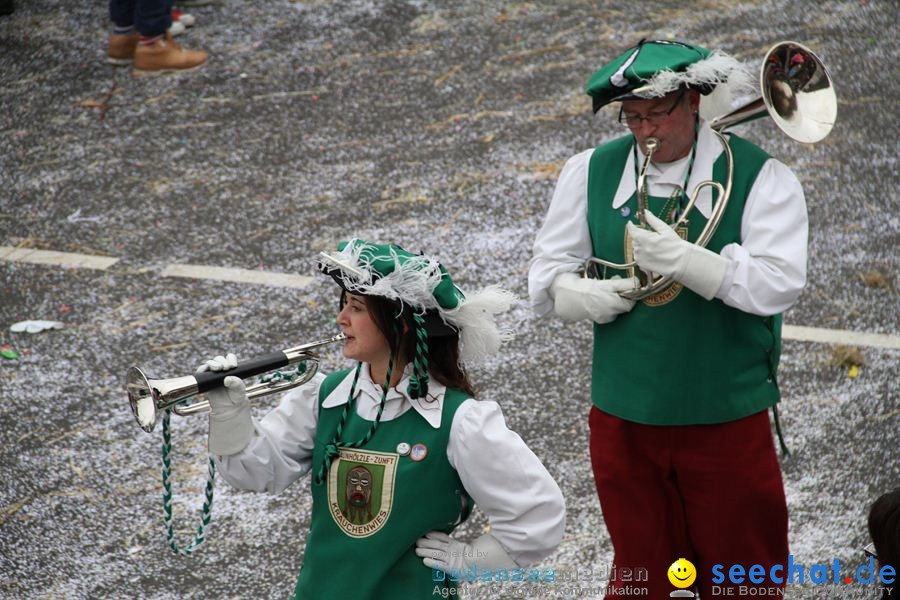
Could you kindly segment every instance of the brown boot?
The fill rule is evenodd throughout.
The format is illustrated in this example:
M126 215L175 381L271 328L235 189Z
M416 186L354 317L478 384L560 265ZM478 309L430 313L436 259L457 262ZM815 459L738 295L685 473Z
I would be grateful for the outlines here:
M199 67L207 60L207 53L203 51L188 50L183 48L172 39L171 35L167 34L150 45L138 44L134 56L134 66L137 71L149 73L160 73L189 70Z
M139 34L135 32L123 35L109 34L107 63L117 66L126 66L131 64L134 60L135 50L139 40Z

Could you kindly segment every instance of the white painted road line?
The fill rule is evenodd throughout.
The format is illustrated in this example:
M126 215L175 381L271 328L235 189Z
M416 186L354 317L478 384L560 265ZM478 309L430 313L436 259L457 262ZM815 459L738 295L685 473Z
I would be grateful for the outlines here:
M279 287L302 288L306 287L313 279L312 277L297 275L236 268L228 268L186 264L175 264L167 266L160 274L165 277L176 277L213 280L266 285Z
M900 336L885 334L826 329L801 326L783 325L782 338L798 341L805 341L834 344L865 346L892 349L900 349Z
M312 277L297 275L236 268L228 268L187 264L173 264L165 267L161 276L224 281L281 287L304 288L312 281ZM873 347L891 349L900 349L900 336L888 334L881 334L790 325L783 325L782 338L788 340ZM119 258L0 246L0 260L60 266L75 268L87 268L105 270L117 262Z
M86 268L104 270L118 262L120 258L41 250L0 246L0 260L60 266L71 268Z

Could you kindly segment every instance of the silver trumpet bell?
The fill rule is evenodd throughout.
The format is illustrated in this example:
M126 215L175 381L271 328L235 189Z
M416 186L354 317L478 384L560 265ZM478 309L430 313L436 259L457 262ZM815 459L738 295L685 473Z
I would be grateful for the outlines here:
M765 116L771 117L777 126L790 138L801 143L817 143L828 135L836 122L837 112L837 98L830 75L822 62L811 50L796 42L784 41L773 46L766 54L760 67L759 82L762 96L727 114L716 118L710 124L713 129L721 131L728 127Z
M139 367L132 367L127 371L125 384L131 409L139 425L144 431L152 432L163 411L170 410L180 417L205 412L210 409L208 401L202 400L190 405L184 405L187 399L222 386L225 377L234 376L244 379L281 368L306 363L306 370L292 380L273 379L246 387L247 396L251 399L287 390L301 385L311 380L318 370L318 355L312 350L347 339L343 333L327 339L287 349L240 363L235 368L224 371L198 373L194 375L165 379L149 379Z
M832 129L837 117L837 99L831 78L822 62L811 50L796 42L784 41L776 44L767 52L760 67L759 79L761 94L758 98L727 114L712 120L710 126L723 146L728 173L725 185L708 179L698 184L673 228L686 223L701 190L705 187L714 187L717 191L712 212L695 244L705 247L712 238L725 212L732 188L734 167L732 154L726 138L722 133L726 128L766 116L770 116L781 131L799 143L815 143L825 138ZM641 274L636 262L615 263L591 256L584 262L583 276L590 278L605 278L607 268L625 271L631 276ZM675 282L671 277L661 277L655 274L647 274L645 284L638 288L619 292L622 297L638 300L663 292ZM641 224L645 223L643 193L646 184L645 173L658 142L650 137L645 148L645 158L637 181L638 215Z

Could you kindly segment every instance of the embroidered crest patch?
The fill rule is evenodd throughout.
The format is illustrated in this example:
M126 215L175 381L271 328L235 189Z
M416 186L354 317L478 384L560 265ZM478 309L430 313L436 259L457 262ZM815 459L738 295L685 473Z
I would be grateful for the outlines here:
M658 293L643 299L642 302L648 306L658 306L666 304L675 299L683 289L683 285L679 282L675 281L666 289ZM632 239L626 228L624 241L625 249L625 262L634 262L633 248ZM646 283L646 276L636 267L628 268L628 277L640 276L642 286ZM676 231L682 239L687 240L688 230L686 226L682 225L676 228Z
M394 488L398 458L398 454L351 449L340 449L340 455L332 464L329 470L328 489L328 498L329 510L335 522L348 536L356 538L368 537L383 527L390 516L394 493Z

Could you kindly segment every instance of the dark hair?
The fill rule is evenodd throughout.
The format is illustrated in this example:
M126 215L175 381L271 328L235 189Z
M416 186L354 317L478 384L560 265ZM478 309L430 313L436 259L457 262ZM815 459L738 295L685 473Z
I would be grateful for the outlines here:
M877 557L880 566L892 566L896 573L900 564L900 487L881 495L872 505L868 517L868 525L869 533L874 544ZM884 598L888 597L885 590Z
M408 363L413 361L417 342L411 307L405 305L401 308L400 303L378 296L364 296L368 310L375 324L388 341L391 351ZM457 388L474 397L474 389L464 368L459 361L459 334L454 332L447 335L428 336L428 370L430 376L448 388ZM345 296L343 291L341 305L343 306Z

